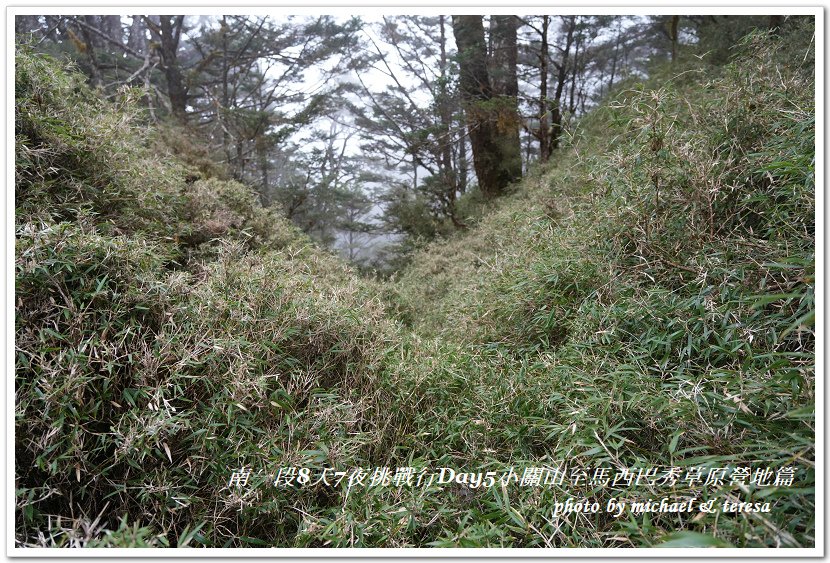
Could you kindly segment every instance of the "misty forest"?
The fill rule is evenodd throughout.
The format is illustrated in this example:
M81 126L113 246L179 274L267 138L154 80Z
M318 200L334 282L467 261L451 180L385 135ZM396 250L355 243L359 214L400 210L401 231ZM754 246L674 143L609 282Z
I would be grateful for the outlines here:
M251 15L16 15L14 66L14 491L14 546L27 547L535 547L539 548L816 547L815 324L815 18L811 15L287 15L275 12Z

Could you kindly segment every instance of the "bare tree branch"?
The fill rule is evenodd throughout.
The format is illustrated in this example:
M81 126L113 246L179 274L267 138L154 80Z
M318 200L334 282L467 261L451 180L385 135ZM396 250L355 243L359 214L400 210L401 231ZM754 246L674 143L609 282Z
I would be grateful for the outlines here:
M144 58L143 55L119 41L111 37L96 27L90 25L76 17L70 19L75 24L95 34L129 54L140 60Z

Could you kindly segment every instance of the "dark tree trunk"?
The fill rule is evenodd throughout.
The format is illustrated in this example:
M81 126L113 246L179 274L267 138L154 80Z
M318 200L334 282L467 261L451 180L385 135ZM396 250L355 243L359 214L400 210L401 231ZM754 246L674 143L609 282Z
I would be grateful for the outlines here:
M85 43L91 48L100 49L104 46L103 40L98 34L90 34L86 28L82 28L82 31L85 35ZM99 20L99 16L89 15L83 16L83 21L92 28L101 30L102 26Z
M167 85L167 91L173 115L182 123L186 123L187 91L178 61L177 52L182 29L184 16L167 16L161 15L159 19L158 33L160 40L160 52Z
M577 79L579 71L579 62L580 48L582 41L582 31L575 36L573 63L571 71L571 79L568 109L570 114L574 114L576 110L575 97Z
M268 152L266 144L260 141L256 145L260 171L260 201L263 206L267 206L270 205L269 171L269 165Z
M499 194L501 190L498 181L498 151L493 141L494 125L486 107L482 107L492 99L492 91L487 70L486 51L482 16L468 15L452 16L453 30L457 45L460 69L460 86L465 103L465 111L473 153L474 166L481 190L485 197L493 197Z
M559 146L559 141L561 136L563 116L562 113L562 99L565 86L567 81L570 50L573 43L573 39L576 26L576 21L575 16L570 16L564 48L561 49L562 53L562 58L561 62L555 65L557 68L557 82L551 114L551 138L550 142L551 150L556 150Z
M226 159L231 168L232 172L239 163L235 163L232 150L232 141L229 129L229 125L227 118L230 107L229 82L229 65L230 59L228 47L228 33L229 29L226 18L223 14L220 27L221 35L221 44L222 48L221 55L222 66L221 81L222 91L221 106L218 110L217 119L225 124L222 127L223 145L226 155ZM237 139L237 143L241 143L241 139Z
M516 97L518 93L518 84L516 71L518 54L517 49L517 19L513 16L494 16L490 19L490 33L492 49L490 62L488 71L490 76L493 90L496 95Z
M121 16L115 15L101 16L103 31L111 38L123 44L124 37L121 21Z
M86 46L82 50L86 55L89 65L90 81L90 85L95 88L103 85L100 67L97 59L96 50L96 42L97 36L89 32L86 27L80 26L79 30L83 39L83 45ZM85 22L93 21L94 16L85 16Z
M539 119L539 130L537 136L539 141L540 161L545 163L549 160L551 153L549 115L548 86L548 61L549 55L548 34L550 19L549 15L544 15L543 20L541 34L541 43L539 55L540 71Z
M608 92L610 93L613 87L617 69L618 57L620 45L620 38L621 34L619 25L618 23L617 34L615 44L610 77L608 87Z
M145 53L146 47L146 27L142 18L140 15L134 15L132 21L130 28L127 42L127 46L138 53Z
M495 15L491 17L490 33L492 45L492 53L489 69L494 95L498 97L497 138L502 154L504 173L511 182L522 177L522 165L520 135L521 120L518 111L518 94L517 61L518 57L517 36L518 19L512 15Z
M452 17L453 29L458 49L460 72L460 87L465 104L465 112L473 155L473 162L480 189L486 198L497 197L515 177L505 168L497 121L498 113L493 110L493 92L487 68L487 56L482 15L462 15Z
M452 111L450 95L447 88L448 82L447 72L448 62L446 46L445 16L439 16L440 38L440 74L438 107L442 134L444 138L440 147L439 168L445 188L451 212L454 212L455 201L458 188L458 176L455 172L453 165L452 150Z
M671 20L670 25L670 36L672 49L671 52L671 60L674 64L676 57L677 53L678 35L679 15L674 15Z

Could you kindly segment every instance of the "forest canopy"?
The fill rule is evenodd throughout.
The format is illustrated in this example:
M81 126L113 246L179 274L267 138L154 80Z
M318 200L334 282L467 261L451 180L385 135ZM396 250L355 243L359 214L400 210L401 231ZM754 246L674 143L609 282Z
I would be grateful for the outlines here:
M579 119L613 92L646 77L661 65L699 57L714 66L727 62L733 43L750 30L793 26L797 17L769 16L354 16L16 16L16 36L39 51L73 60L96 93L111 100L130 88L139 99L143 121L166 130L168 144L204 177L230 178L254 188L263 206L277 208L304 232L354 262L389 274L407 261L413 249L468 227L492 198L504 192L536 162L548 162L554 150L567 141Z

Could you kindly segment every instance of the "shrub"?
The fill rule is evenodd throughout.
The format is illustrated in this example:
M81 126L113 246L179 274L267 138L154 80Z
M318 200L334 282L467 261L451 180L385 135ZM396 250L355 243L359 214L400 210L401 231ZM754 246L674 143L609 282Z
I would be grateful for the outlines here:
M15 387L17 542L24 545L81 546L244 545L249 541L290 544L297 525L292 507L313 511L330 505L325 490L287 491L271 487L255 500L237 495L226 486L231 472L246 465L268 472L279 464L350 465L374 450L382 418L370 421L365 412L381 413L375 381L395 329L385 318L373 288L333 256L316 248L273 209L262 209L251 190L237 182L196 177L175 158L155 159L134 106L126 98L117 106L108 105L51 59L22 51L17 56L16 362Z
M500 458L530 464L568 462L571 471L604 465L632 467L762 463L777 469L799 458L798 488L724 492L749 498L773 497L774 525L751 519L670 519L662 515L607 521L600 518L551 525L532 511L558 497L594 498L596 489L567 486L510 500L537 533L500 523L499 534L480 522L492 498L485 494L465 510L451 502L445 511L466 519L460 527L445 522L435 545L619 545L606 539L617 534L625 545L655 545L664 534L680 529L712 534L734 546L812 545L815 380L814 359L814 91L811 65L799 63L809 51L810 33L799 33L779 41L765 34L747 37L739 58L720 72L702 65L663 76L620 92L615 101L586 118L555 165L508 198L474 230L415 255L396 288L401 310L419 334L449 341L440 351L423 352L435 362L436 379L420 374L421 385L435 388L440 380L448 391L418 403L420 417L403 391L397 408L416 417L418 428L433 425L436 442L413 453L475 468L497 466Z

